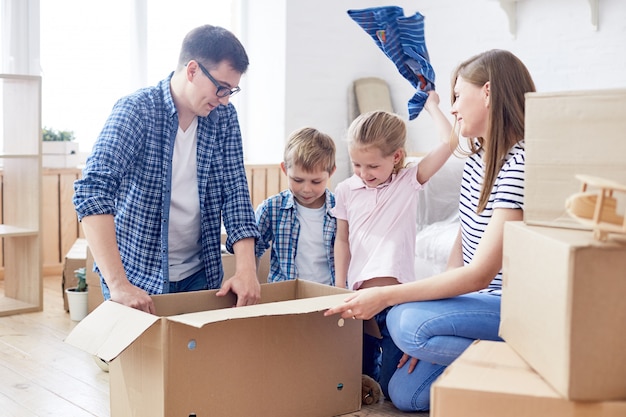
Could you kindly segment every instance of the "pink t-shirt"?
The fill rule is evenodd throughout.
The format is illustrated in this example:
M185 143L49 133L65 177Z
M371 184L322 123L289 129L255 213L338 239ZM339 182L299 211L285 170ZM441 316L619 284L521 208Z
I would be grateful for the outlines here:
M418 191L423 187L416 181L417 165L400 170L389 182L374 188L368 188L358 176L354 175L338 184L335 190L336 204L331 213L338 219L347 220L349 227L349 241L351 257L347 278L348 288L355 290L361 287L362 282L377 277L395 277L401 283L415 281L414 261Z

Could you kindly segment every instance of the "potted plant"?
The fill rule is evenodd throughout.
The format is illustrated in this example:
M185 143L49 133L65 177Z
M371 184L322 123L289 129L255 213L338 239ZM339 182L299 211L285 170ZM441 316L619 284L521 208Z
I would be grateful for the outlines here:
M82 320L88 314L88 287L86 281L86 271L85 266L74 271L74 274L77 280L77 286L65 289L67 296L70 315L71 320L76 321Z
M73 131L57 130L46 127L42 128L42 142L43 166L56 168L63 167L75 167L79 164L78 144L75 140L75 136Z
M70 142L75 140L74 131L61 131L53 129L46 127L42 128L42 140L45 142Z

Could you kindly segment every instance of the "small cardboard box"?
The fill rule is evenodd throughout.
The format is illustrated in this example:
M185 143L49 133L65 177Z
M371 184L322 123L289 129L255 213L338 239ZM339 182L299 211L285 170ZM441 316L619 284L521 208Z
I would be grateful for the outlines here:
M45 167L56 168L75 167L80 164L79 147L78 142L70 141L42 141L42 165Z
M477 341L449 366L431 387L431 417L571 417L622 417L626 415L626 402L572 402L562 397L533 370L510 346L503 342Z
M99 305L104 301L100 279L99 275L93 270L94 260L93 255L87 246L86 254L86 280L88 287L88 312L91 313Z
M626 399L626 333L623 328L626 321L626 241L594 241L592 231L526 225L522 222L509 222L504 226L503 285L500 336L562 395L568 399L597 401Z
M607 90L542 93L527 93L525 108L525 141L526 151L524 221L529 224L542 225L557 225L561 227L584 228L565 212L565 201L571 195L581 190L581 182L575 178L576 173L606 178L626 185L626 141L623 136L626 129L626 89Z
M270 250L267 250L259 260L259 264L257 270L257 276L260 283L267 283L267 278L269 274L270 262ZM228 279L234 275L236 266L235 261L235 256L227 252L222 252L222 262L224 273L224 279Z
M68 307L67 297L65 293L65 289L75 287L77 286L77 280L73 271L86 266L87 243L85 238L78 238L65 256L64 262L64 266L62 274L62 293L65 311L69 311L69 305Z
M315 283L297 280L262 285L262 304L233 308L235 296L215 297L215 290L153 296L158 315L151 315L107 300L77 325L65 341L110 362L111 417L161 417L197 415L234 417L267 416L327 417L360 410L361 400L362 320L342 320L338 316L324 317L325 310L342 302L348 291Z

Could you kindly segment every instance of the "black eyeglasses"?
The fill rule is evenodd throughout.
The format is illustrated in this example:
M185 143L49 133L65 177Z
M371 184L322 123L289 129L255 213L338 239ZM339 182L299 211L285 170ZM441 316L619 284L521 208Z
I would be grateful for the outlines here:
M212 77L208 71L200 62L196 61L201 70L211 81L215 86L217 88L216 92L216 96L220 98L231 96L242 90L239 86L231 88L221 85Z

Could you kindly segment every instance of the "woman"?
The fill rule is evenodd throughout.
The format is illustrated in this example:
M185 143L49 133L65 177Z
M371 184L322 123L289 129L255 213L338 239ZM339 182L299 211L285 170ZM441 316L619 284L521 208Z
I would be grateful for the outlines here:
M363 289L352 295L341 305L326 311L327 315L340 313L344 318L368 319L389 306L395 306L388 312L387 325L393 341L404 354L389 384L389 395L395 406L404 411L421 411L430 409L429 398L431 383L475 340L501 340L498 335L502 278L502 249L504 222L523 219L524 143L524 93L535 91L535 85L527 69L519 59L508 51L492 50L475 56L460 64L453 74L452 112L459 127L459 135L468 139L470 154L464 168L459 209L460 229L445 272L423 280L400 285Z

